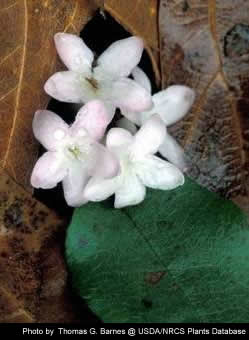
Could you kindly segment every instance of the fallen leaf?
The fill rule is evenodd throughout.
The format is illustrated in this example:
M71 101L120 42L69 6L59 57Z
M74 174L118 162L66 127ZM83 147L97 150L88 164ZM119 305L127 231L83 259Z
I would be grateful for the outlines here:
M192 168L190 175L203 185L227 197L231 197L249 210L248 179L248 151L249 121L248 117L249 87L249 1L217 0L161 0L160 5L159 22L161 53L161 67L163 88L173 84L184 84L193 88L197 94L195 104L192 110L183 121L175 125L171 130L184 147L192 162Z
M231 201L222 199L187 178L185 184L181 187L170 191L148 190L145 201L138 205L120 209L113 208L113 200L97 203L90 203L75 210L72 222L67 232L66 249L67 261L72 274L73 285L78 294L86 299L90 307L104 322L139 323L229 322L249 322L249 301L248 297L249 283L249 228L247 216Z
M122 25L126 29L132 34L142 37L144 40L146 49L151 59L153 68L155 73L155 78L157 83L160 84L159 58L159 50L158 27L158 0L128 0L124 1L120 0L104 0L104 9Z
M3 171L0 177L0 322L68 322L77 321L77 317L72 308L72 304L69 299L66 285L67 279L67 275L61 249L57 245L65 228L64 222L51 211L36 200L16 183Z
M0 39L1 43L0 58L0 157L0 166L8 171L15 180L25 187L29 189L29 179L37 153L37 144L34 140L31 125L33 115L36 110L45 108L49 99L43 89L44 83L55 70L57 57L53 41L53 35L59 31L78 33L96 9L98 1L80 0L73 0L69 1L63 0L2 0L0 11Z

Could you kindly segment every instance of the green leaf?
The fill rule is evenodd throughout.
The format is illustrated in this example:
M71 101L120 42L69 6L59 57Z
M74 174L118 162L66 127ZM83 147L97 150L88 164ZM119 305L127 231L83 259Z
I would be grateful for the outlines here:
M249 322L249 231L247 218L232 202L222 199L191 181L187 178L184 186L173 191L148 191L146 199L142 204L120 210L112 208L111 202L91 203L76 209L67 235L66 248L67 260L72 274L73 284L80 296L86 299L91 309L105 322Z

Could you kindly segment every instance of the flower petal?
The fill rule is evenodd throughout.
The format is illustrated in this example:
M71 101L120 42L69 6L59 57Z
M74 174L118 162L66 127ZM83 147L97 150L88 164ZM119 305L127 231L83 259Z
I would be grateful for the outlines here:
M84 76L72 71L65 71L61 72L58 72L51 76L47 81L44 86L44 91L52 97L60 101L76 103L83 103L96 98L96 95L91 85Z
M49 189L55 187L59 182L63 180L67 173L67 169L64 158L57 152L49 152L51 151L45 153L40 157L36 163L31 176L31 185L35 188Z
M122 208L126 206L134 205L138 204L144 200L146 194L146 190L145 187L137 176L133 174L130 174L124 177L122 184L115 192L115 200L114 204L115 208Z
M113 195L119 186L119 177L116 177L109 179L91 178L88 183L85 189L85 195L89 201L98 202L106 199L112 195Z
M120 169L120 166L119 161L115 155L109 150L107 148L100 144L96 143L96 144L92 150L87 166L89 175L94 177L107 178L111 178L119 173Z
M148 154L153 154L157 152L159 147L163 142L165 137L166 131L164 124L160 117L158 115L154 115L148 120L147 120L137 133L135 136L135 140L133 146L132 153L138 157L142 157Z
M111 122L115 114L116 110L116 108L114 104L110 101L106 101L100 98L104 103L109 117L109 122Z
M137 112L150 109L152 106L152 99L150 93L141 86L134 81L130 79L126 78L122 78L115 82L114 81L112 92L108 91L108 94L112 96L110 98L117 107L128 110L132 111Z
M169 190L177 187L184 184L184 177L180 170L172 164L168 162L164 161L159 158L155 156L148 156L142 161L136 164L136 171L143 184L148 187L155 189Z
M138 37L131 37L117 41L109 46L100 56L97 61L98 65L96 68L96 72L99 67L101 69L111 77L115 79L128 76L135 67L140 61L143 50L143 40Z
M135 67L132 72L132 75L134 79L137 83L143 87L144 87L150 94L152 90L151 86L151 83L149 79L143 70L139 67Z
M109 115L103 102L98 100L94 100L89 102L82 107L77 114L75 121L70 129L72 135L79 135L85 131L95 140L100 140L103 136L105 132L106 128L110 121Z
M91 67L94 57L92 52L85 44L82 39L75 35L66 33L58 33L54 35L54 39L57 51L60 57L63 62L68 68L70 70L82 73L86 75L91 75Z
M187 167L187 163L183 148L179 145L175 139L167 132L166 131L166 136L163 142L159 147L159 151L163 157L167 158L167 160L174 164L177 167L184 172L186 171Z
M142 125L141 120L141 115L143 115L143 112L135 112L131 110L125 109L127 108L122 107L122 115L129 121L139 126L141 126Z
M46 110L39 110L35 112L35 113L32 125L34 134L37 140L47 149L51 151L55 151L63 142L63 140L68 134L69 128L67 124L56 114L50 111Z
M154 105L153 112L159 114L167 126L175 123L184 117L192 105L195 99L195 95L193 90L185 86L175 85L168 88L153 95L153 99Z
M89 178L87 171L82 165L80 162L74 161L76 162L71 163L71 165L68 170L67 176L63 179L63 187L65 199L67 203L69 206L78 207L82 205L88 201L85 196L84 194L84 190L86 185Z
M106 144L108 148L119 147L124 145L128 145L132 143L134 139L130 132L124 129L120 128L113 128L109 130L109 131L106 138Z
M126 118L124 117L120 119L116 122L116 126L120 128L122 128L128 131L133 135L137 132L137 128L135 124Z

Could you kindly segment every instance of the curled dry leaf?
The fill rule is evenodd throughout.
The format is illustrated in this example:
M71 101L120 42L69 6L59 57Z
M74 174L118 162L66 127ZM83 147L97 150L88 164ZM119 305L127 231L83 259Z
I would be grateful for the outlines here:
M108 12L123 26L128 30L131 34L141 36L144 40L146 49L151 58L153 69L154 69L156 82L159 84L160 82L159 61L159 49L158 26L158 6L159 2L156 0L125 0L127 1L119 0L104 0L104 9Z
M193 166L191 174L198 182L212 190L219 192L238 201L241 206L246 205L249 211L248 198L248 155L249 120L248 115L249 91L249 1L217 0L162 0L160 4L160 25L161 63L163 82L163 87L176 83L188 85L197 91L197 98L191 113L187 115L186 119L176 125L172 131L184 146L191 159Z
M66 284L66 280L67 276L62 258L61 251L56 244L58 241L58 236L63 227L63 223L55 214L38 202L28 193L18 185L3 171L0 178L0 322L66 322L75 321L75 317L71 309L70 303L67 299Z
M31 126L34 110L45 108L49 99L43 89L44 82L55 71L57 58L52 36L59 31L78 33L96 9L98 1L78 0L31 0L2 0L0 11L0 39L1 43L0 60L0 166L5 169L22 185L29 189L30 174L37 154L37 144L34 140Z

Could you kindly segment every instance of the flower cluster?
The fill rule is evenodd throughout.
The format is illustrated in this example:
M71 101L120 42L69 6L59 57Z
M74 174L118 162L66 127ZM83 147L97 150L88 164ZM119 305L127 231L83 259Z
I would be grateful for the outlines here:
M167 127L182 118L194 102L194 93L189 87L178 85L172 86L151 96L151 85L149 79L138 66L143 50L143 41L138 37L132 37L115 42L95 60L93 52L84 44L83 40L73 34L57 33L55 37L55 45L60 58L67 67L69 71L58 72L51 76L45 84L44 89L51 96L60 101L86 104L77 113L74 123L69 126L56 114L47 110L40 110L35 113L33 124L34 135L47 150L37 162L31 176L31 183L33 187L47 189L55 187L58 183L62 182L65 198L69 206L77 207L89 201L102 201L115 193L115 207L119 208L140 203L145 197L147 187L164 190L173 189L184 183L184 176L182 172L186 167L183 150L173 137L168 134ZM118 107L124 117L117 122L117 127L110 129L106 134L106 130L113 117ZM167 161L155 155L158 151Z

